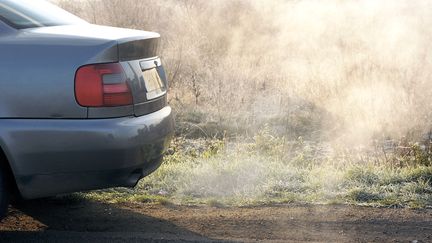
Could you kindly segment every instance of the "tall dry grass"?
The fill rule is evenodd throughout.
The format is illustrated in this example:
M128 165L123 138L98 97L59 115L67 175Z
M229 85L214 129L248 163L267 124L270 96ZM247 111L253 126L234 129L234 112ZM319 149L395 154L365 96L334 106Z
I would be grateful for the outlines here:
M118 190L114 191L116 200L127 200L128 195L140 201L159 195L184 202L210 200L217 197L226 203L253 202L349 202L396 206L422 207L431 205L431 154L430 137L423 146L409 142L419 140L429 131L432 117L432 27L432 2L425 0L275 0L269 1L251 0L57 0L61 6L93 23L161 32L162 38L161 52L171 83L170 102L177 112L177 123L182 135L194 134L210 136L240 133L254 139L234 143L224 141L220 152L213 151L213 145L206 144L197 152L193 144L201 141L183 141L186 145L179 148L166 158L166 163L154 174L143 180L135 191L118 196ZM377 139L387 141L383 144L375 143ZM98 198L107 194L96 194Z
M331 137L344 143L366 141L377 134L403 136L410 132L423 133L428 130L432 113L431 91L432 59L431 52L432 28L432 3L426 0L366 1L310 0L299 1L221 0L216 1L198 0L103 0L89 0L85 1L59 0L59 5L93 23L161 32L163 39L161 55L164 59L172 85L170 101L180 111L198 112L200 121L229 124L231 128L240 129L246 126L254 128L265 123L273 123L278 131L295 136ZM187 120L187 114L179 114Z

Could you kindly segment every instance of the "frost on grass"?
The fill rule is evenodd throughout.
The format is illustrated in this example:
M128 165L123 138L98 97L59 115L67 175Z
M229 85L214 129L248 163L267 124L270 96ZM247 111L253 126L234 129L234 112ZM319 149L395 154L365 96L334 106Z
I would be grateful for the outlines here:
M320 143L304 141L300 138L294 141L272 135L268 128L264 129L251 139L226 140L210 139L192 139L176 138L168 151L163 165L154 173L140 181L136 189L111 189L89 193L83 196L93 199L112 202L133 202L156 203L167 205L173 204L206 204L214 207L287 203L353 204L378 206L423 208L432 206L432 167L427 157L431 151L419 150L417 144L402 149L397 146L385 152L379 148L372 151L364 149L349 149L335 146L330 143Z
M401 164L397 153L377 154L359 158L354 151L337 152L338 148L322 148L331 145L306 142L301 140L290 141L272 136L265 130L250 141L222 142L218 140L191 140L177 139L174 144L172 155L167 156L164 165L152 175L142 180L134 192L136 194L161 195L177 203L203 203L216 201L229 205L247 205L294 202L301 203L348 203L402 207L421 207L432 206L432 167L420 164ZM191 150L175 149L186 143L190 149L192 141L195 147ZM415 160L416 154L412 154L410 159Z

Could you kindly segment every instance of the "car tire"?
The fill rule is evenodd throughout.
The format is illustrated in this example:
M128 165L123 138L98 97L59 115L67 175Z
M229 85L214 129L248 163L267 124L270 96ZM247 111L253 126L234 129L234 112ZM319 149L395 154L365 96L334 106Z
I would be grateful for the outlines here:
M4 218L7 214L8 207L9 203L10 194L9 185L7 178L7 176L4 169L0 167L0 220Z

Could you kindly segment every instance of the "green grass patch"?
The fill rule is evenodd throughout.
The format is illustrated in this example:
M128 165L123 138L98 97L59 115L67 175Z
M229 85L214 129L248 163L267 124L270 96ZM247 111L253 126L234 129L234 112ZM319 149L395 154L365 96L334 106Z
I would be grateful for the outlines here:
M432 206L432 167L424 164L425 158L421 156L419 164L415 162L415 157L410 159L410 163L389 163L392 155L386 154L386 158L373 155L361 156L360 160L358 154L346 150L342 152L330 149L330 145L307 142L300 139L292 141L272 136L269 131L265 130L251 139L232 141L213 139L189 139L177 138L173 143L163 165L154 173L140 181L135 189L111 189L81 194L85 198L113 203L132 202L165 204L206 205L213 207L242 206L289 203L306 203L339 204L344 203L375 206L420 208Z

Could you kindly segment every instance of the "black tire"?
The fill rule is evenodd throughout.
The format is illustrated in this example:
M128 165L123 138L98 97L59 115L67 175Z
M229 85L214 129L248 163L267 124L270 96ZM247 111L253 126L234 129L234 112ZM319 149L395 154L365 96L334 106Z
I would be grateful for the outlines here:
M5 171L1 166L0 169L0 220L4 218L7 214L10 196L10 189L9 185Z

